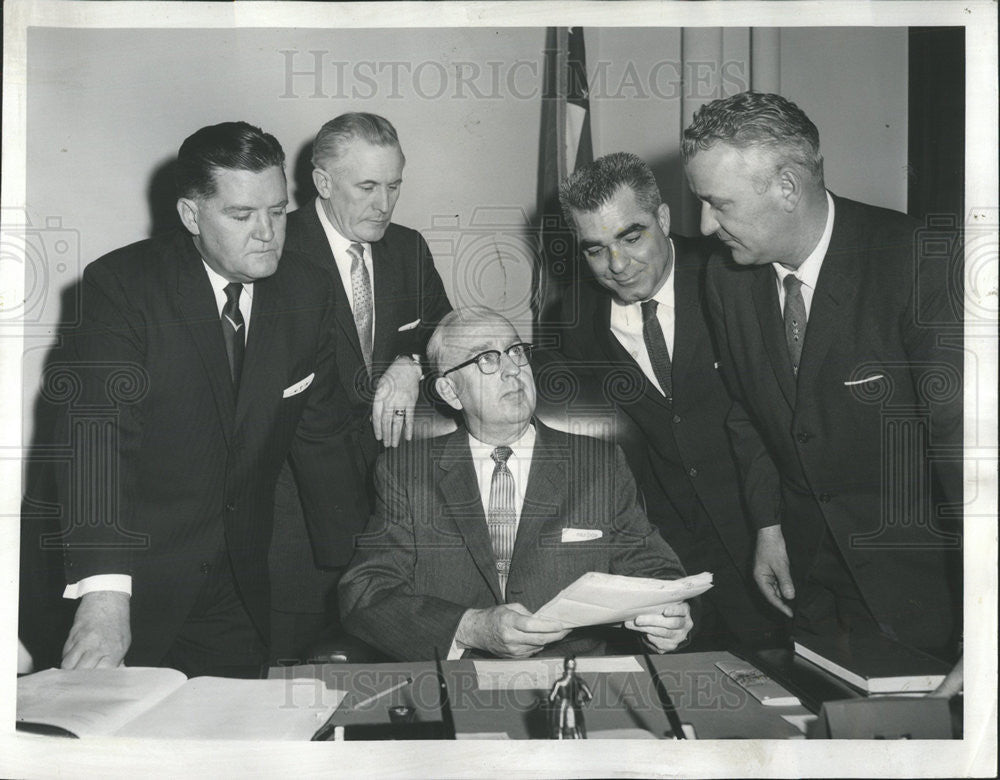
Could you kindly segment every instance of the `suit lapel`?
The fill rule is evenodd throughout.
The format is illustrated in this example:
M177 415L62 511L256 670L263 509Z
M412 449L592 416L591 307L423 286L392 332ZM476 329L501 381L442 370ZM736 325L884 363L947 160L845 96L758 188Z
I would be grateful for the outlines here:
M185 235L182 239L183 247L179 257L177 290L178 304L185 325L197 348L215 400L224 436L228 444L234 428L235 412L235 397L216 300L202 261L190 237Z
M317 201L315 199L305 207L302 222L303 250L330 272L334 282L335 294L336 320L344 342L351 347L360 363L364 361L356 326L347 293L326 234L320 221L317 211Z
M684 262L683 243L675 238L674 243L676 249L674 290L675 296L674 349L671 357L674 394L676 403L677 390L684 387L683 379L691 365L695 355L711 349L709 345L703 342L708 336L700 322L702 317L698 276L700 269L698 265Z
M848 327L849 318L844 316L844 312L858 292L857 280L861 277L856 268L858 240L849 232L848 220L843 219L843 203L838 201L831 241L821 268L808 318L799 374L799 382L810 381L818 372L835 337L843 328Z
M387 363L393 359L394 355L383 354L387 347L392 344L396 317L390 316L396 302L401 300L403 279L399 269L394 267L393 255L384 238L371 244L373 267L373 273L375 324L373 360L377 362Z
M794 408L796 400L795 378L792 368L785 337L784 326L779 308L776 277L771 266L764 266L754 270L752 284L752 294L765 348L770 360L772 368L787 402Z
M498 603L503 603L504 599L500 592L491 540L488 532L476 475L468 442L468 432L463 427L448 436L438 460L438 465L444 472L439 484L444 501L445 515L451 518L464 540L469 553Z
M559 449L553 441L553 432L536 421L535 426L536 436L529 475L511 561L512 571L526 560L530 560L531 552L540 550L543 544L541 537L547 522L561 523L562 519L554 502L564 494L567 476L565 468L567 453Z
M272 347L277 329L280 325L279 317L288 313L281 290L276 280L272 278L260 280L254 284L254 296L248 332L245 357L236 408L236 425L238 426L246 415L251 404L257 397L256 388L271 386L261 379L261 375L271 369L279 351Z

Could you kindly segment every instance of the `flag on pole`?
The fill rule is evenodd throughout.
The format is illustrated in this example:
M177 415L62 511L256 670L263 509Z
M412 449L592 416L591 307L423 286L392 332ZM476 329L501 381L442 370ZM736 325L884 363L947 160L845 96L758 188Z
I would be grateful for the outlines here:
M589 92L583 28L571 28L550 28L547 34L539 164L538 202L540 249L539 267L536 276L534 309L536 331L546 324L556 324L576 316L573 301L564 297L576 289L576 267L575 246L569 226L565 224L558 201L558 184L578 167L592 161L593 157L589 110Z

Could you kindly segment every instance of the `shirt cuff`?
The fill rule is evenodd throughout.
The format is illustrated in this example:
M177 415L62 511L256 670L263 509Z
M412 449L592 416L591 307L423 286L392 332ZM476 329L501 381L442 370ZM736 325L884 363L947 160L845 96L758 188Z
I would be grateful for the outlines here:
M114 574L88 576L75 583L66 585L62 598L71 599L78 599L89 593L97 591L111 591L124 592L131 597L132 591L132 579L131 575Z
M457 660L461 659L464 653L467 648L463 645L459 643L456 636L452 642L448 653L445 660Z

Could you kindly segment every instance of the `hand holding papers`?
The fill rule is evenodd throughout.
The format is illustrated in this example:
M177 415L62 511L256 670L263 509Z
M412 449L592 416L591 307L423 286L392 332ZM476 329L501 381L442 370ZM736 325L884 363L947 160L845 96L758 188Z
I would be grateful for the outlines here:
M706 592L712 587L712 573L706 572L676 580L662 580L632 577L595 572L588 572L580 577L535 613L534 617L548 619L568 628L623 622L642 615L660 612L669 605L685 601Z

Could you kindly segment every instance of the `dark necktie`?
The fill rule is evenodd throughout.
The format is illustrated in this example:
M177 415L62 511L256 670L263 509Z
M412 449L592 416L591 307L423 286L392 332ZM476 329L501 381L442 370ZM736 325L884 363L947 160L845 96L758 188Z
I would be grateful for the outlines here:
M641 303L641 307L643 323L643 337L654 374L668 402L672 400L671 362L669 352L662 329L656 315L657 301L652 300Z
M373 299L371 285L367 268L364 262L364 247L358 243L352 243L348 250L352 259L351 276L353 304L353 311L361 349L370 376L371 373L373 342Z
M802 281L793 274L789 274L784 277L785 299L783 316L784 320L786 339L794 374L797 375L806 331L807 318L805 306L801 291Z
M514 478L506 463L513 450L507 446L498 446L490 454L496 465L492 475L487 517L487 523L495 559L501 594L505 594L517 525L515 503L515 491Z
M223 308L221 321L234 390L238 392L245 349L245 324L239 306L240 297L243 291L243 284L234 282L226 285L225 290L227 300Z

